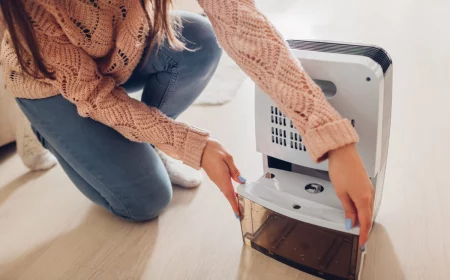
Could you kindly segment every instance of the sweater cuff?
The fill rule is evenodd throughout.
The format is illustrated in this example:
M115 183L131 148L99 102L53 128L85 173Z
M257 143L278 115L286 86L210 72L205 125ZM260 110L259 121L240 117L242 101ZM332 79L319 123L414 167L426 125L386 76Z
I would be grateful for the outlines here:
M201 169L201 162L203 154L204 149L209 139L209 133L194 127L189 127L187 136L184 147L183 156L183 162L187 165L192 167L196 169Z
M304 140L306 147L314 162L318 163L328 158L328 152L359 141L359 138L355 130L352 126L349 120L343 119L338 121L330 123L312 130L308 130L305 135Z

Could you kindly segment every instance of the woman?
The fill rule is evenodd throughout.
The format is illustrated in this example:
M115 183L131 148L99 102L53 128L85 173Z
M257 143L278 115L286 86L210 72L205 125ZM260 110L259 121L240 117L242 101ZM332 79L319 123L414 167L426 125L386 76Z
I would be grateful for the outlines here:
M231 180L245 182L230 156L219 142L210 138L207 132L175 120L196 98L207 85L217 66L221 53L216 41L216 36L221 46L276 103L287 116L292 119L302 135L311 156L317 162L328 158L332 182L345 209L348 230L359 221L361 228L360 246L366 243L371 225L373 192L371 184L355 147L358 137L349 122L341 117L326 101L320 89L302 69L299 63L291 54L283 38L258 10L252 0L199 0L212 24L198 15L186 13L169 16L170 0L35 0L2 0L1 5L3 20L8 30L3 39L1 55L8 86L31 123L42 144L54 154L74 184L92 201L121 217L134 221L143 221L155 218L169 203L172 193L170 178L190 187L198 185L200 181L172 162L177 159L196 169L203 168L227 198L235 214L240 215ZM131 99L126 92L144 89L141 102Z

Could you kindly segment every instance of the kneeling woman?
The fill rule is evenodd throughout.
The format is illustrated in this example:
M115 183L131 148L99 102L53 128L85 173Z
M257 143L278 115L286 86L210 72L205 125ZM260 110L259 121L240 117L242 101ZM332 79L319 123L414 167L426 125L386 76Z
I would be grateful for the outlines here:
M0 2L3 22L7 29L2 42L1 55L8 86L31 123L36 134L44 146L53 153L76 187L89 199L120 217L135 221L151 220L164 210L172 196L171 180L192 188L200 183L196 176L184 166L174 164L175 158L196 169L203 168L224 194L237 216L239 211L231 179L240 182L245 181L225 149L205 131L177 121L177 116L187 109L207 85L217 66L221 53L216 37L222 47L295 124L304 139L313 161L329 159L331 179L344 206L348 220L354 225L358 219L361 226L361 245L366 241L371 223L373 190L356 149L357 135L349 122L341 117L327 102L320 89L302 69L300 64L291 54L283 38L258 10L252 0L199 0L210 21L198 15L187 13L169 13L170 0L93 0L89 1L67 0L4 0ZM142 101L137 101L129 97L127 92L143 89Z

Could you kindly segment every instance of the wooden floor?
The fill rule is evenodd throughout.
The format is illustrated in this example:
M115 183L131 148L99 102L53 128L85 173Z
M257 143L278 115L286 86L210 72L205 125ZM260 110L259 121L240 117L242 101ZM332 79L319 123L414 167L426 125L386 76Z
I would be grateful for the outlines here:
M362 279L379 280L404 279L413 280L450 278L450 181L449 177L450 139L450 33L444 29L450 25L448 1L436 1L382 0L375 2L351 0L347 1L259 0L258 4L269 16L288 38L304 38L358 42L381 45L392 55L395 70L391 145L382 206L368 245L368 251ZM11 146L0 150L0 280L23 279L71 279L183 279L280 279L293 280L315 279L242 246L239 225L227 203L215 186L208 180L197 190L175 189L174 198L169 208L155 221L143 224L131 224L112 216L85 199L67 178L60 167L42 173L28 173ZM247 179L254 180L262 174L261 157L255 152L253 116L253 84L246 80L232 103L219 107L192 107L182 118L191 124L208 129L229 148Z

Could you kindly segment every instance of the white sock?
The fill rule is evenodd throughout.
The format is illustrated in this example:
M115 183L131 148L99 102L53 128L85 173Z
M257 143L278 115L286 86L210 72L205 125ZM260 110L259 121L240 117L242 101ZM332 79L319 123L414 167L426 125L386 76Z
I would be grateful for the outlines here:
M57 164L57 161L55 157L48 151L44 151L43 153L37 154L29 154L24 158L23 159L24 164L33 171L36 171L47 170L51 168Z
M155 149L158 154L162 160L168 172L170 180L171 180L172 184L182 187L189 188L193 188L197 187L201 184L202 180L202 173L198 170L196 170L186 165L181 161L175 159L169 156L163 152L157 149Z
M24 163L30 170L34 171L47 170L51 168L57 164L57 160L48 150L44 149L32 131L31 126L23 114L17 125L16 136L17 150L22 159Z

